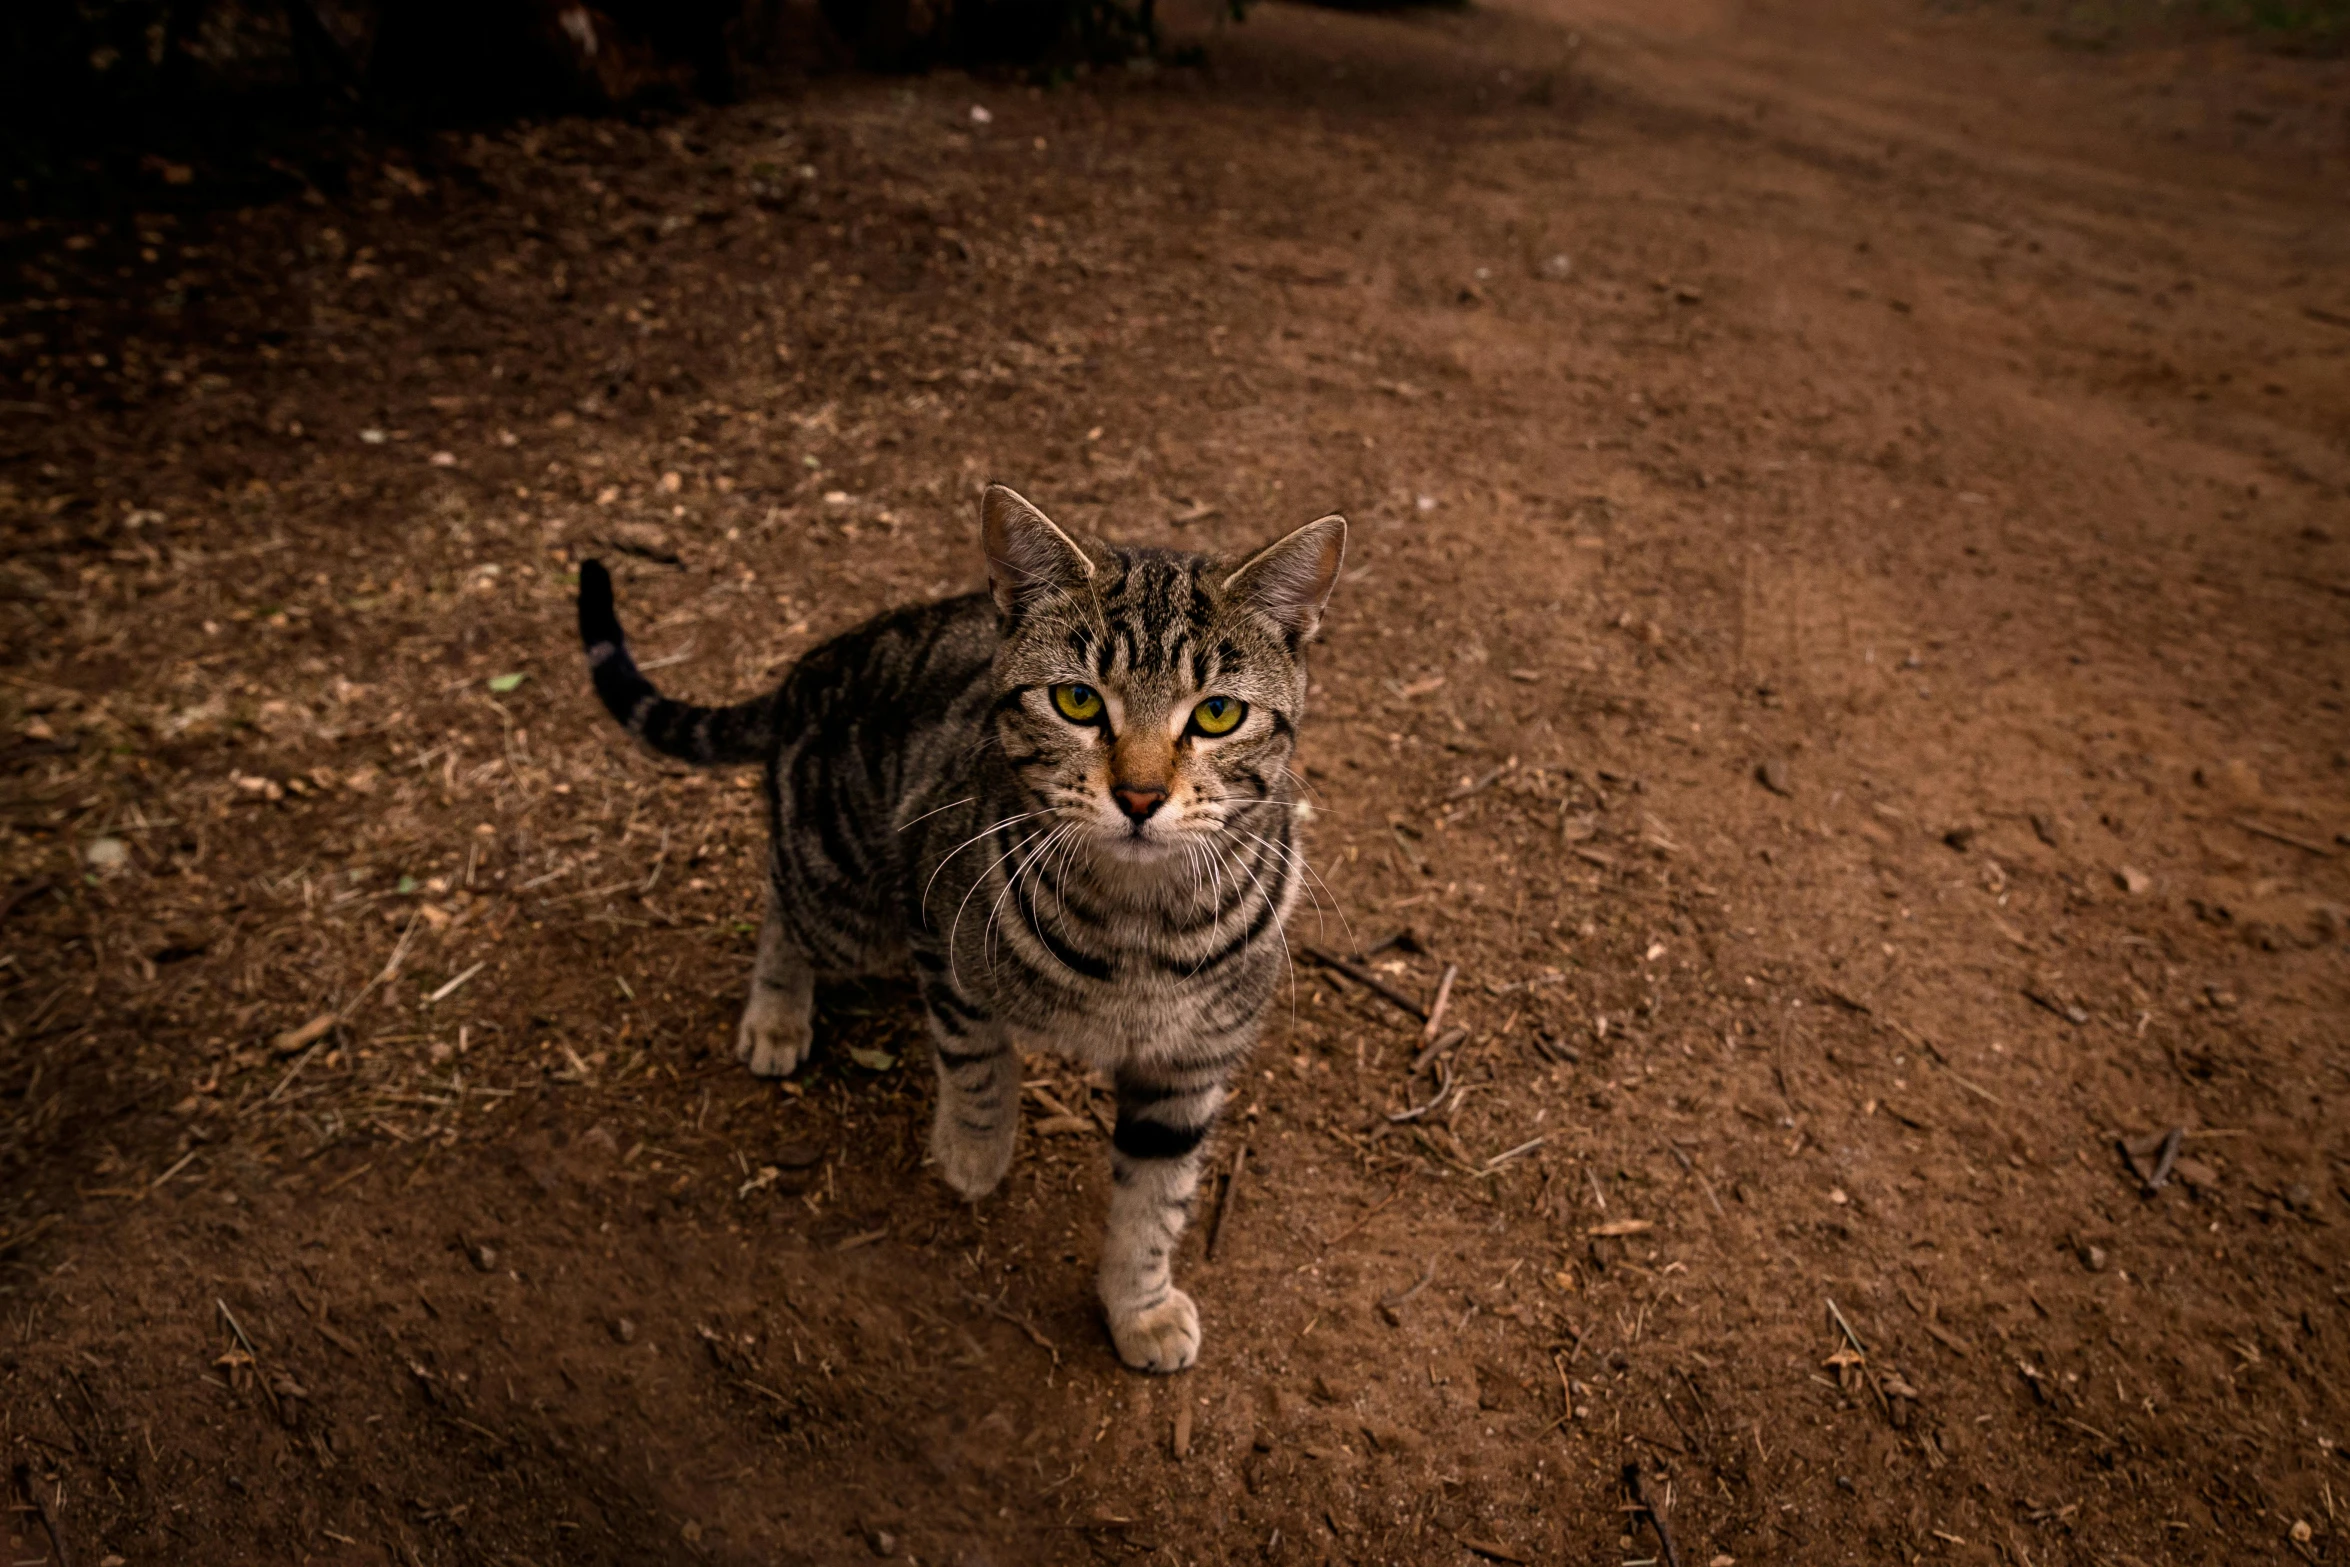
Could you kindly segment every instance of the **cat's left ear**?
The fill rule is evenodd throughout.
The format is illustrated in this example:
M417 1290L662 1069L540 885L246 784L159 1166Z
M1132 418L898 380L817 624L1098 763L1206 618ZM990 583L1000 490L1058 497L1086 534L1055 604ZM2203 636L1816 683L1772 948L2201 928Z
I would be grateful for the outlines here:
M1333 514L1308 523L1257 553L1237 569L1224 583L1225 592L1263 612L1282 628L1292 648L1314 637L1342 566L1347 529L1344 517Z

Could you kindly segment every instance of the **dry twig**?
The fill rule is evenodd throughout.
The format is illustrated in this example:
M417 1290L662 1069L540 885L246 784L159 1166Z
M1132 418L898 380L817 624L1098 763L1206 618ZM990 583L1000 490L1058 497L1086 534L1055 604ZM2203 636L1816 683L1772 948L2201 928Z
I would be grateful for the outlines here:
M1436 1038L1415 1055L1407 1071L1407 1075L1415 1075L1468 1037L1468 1029L1457 1027Z
M1427 1010L1422 1035L1424 1041L1433 1041L1440 1032L1459 971L1458 965L1448 963L1442 973L1434 997Z
M2276 829L2246 818L2236 818L2233 825L2250 834L2296 848L2319 857L2331 857L2333 851L2325 845Z
M1626 1464L1622 1471L1624 1484L1637 1510L1646 1516L1657 1535L1666 1567L1681 1567L1681 1559L1664 1512L1660 1510L1648 1493L1644 1481L1642 1465L1636 1460Z
M1425 1263L1423 1273L1417 1282L1402 1290L1380 1297L1376 1303L1382 1311L1391 1312L1415 1297L1433 1280L1436 1270L1435 1260L1431 1258Z
M19 1462L15 1468L15 1479L34 1506L56 1554L58 1567L71 1567L72 1559L53 1509L40 1487L29 1463Z
M1230 1173L1224 1183L1215 1215L1211 1223L1204 1251L1205 1260L1212 1262L1216 1256L1222 1233L1236 1203L1247 1157L1247 1148L1244 1143L1236 1153Z
M1354 981L1417 1019L1425 1020L1429 1013L1421 1004L1390 986L1354 962L1331 955L1309 946L1299 948L1300 956Z
M1009 1310L999 1302L971 1292L965 1292L969 1301L991 1315L1017 1328L1035 1344L1049 1354L1055 1367L1059 1367L1061 1358L1057 1345L1025 1318Z
M224 1300L216 1297L216 1305L224 1321L251 1361L254 1379L266 1397L274 1414L283 1422L283 1410L276 1393L263 1370L258 1349L237 1320Z

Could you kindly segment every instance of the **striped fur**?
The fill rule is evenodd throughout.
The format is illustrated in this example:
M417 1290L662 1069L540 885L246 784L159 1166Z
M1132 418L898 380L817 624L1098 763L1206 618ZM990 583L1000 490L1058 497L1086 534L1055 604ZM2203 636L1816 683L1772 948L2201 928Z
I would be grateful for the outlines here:
M1052 1048L1105 1071L1115 1084L1114 1185L1098 1284L1118 1353L1140 1369L1178 1371L1197 1356L1198 1314L1170 1273L1198 1179L1201 1149L1286 965L1281 927L1299 895L1303 861L1290 763L1306 696L1300 651L1315 632L1343 553L1344 521L1321 518L1238 566L1166 551L1079 547L1018 495L997 485L981 507L991 592L892 611L810 652L773 693L733 707L699 708L660 697L630 660L601 566L582 566L580 624L598 694L620 722L663 753L696 763L764 763L772 833L766 911L737 1053L760 1075L788 1074L806 1057L816 976L910 969L920 984L940 1084L931 1147L949 1184L972 1199L992 1190L1008 1167L1018 1122L1018 1049ZM1231 732L1211 736L1194 714L1210 696L1246 705ZM1098 694L1099 715L1073 723L1055 703L1053 688L1075 685Z

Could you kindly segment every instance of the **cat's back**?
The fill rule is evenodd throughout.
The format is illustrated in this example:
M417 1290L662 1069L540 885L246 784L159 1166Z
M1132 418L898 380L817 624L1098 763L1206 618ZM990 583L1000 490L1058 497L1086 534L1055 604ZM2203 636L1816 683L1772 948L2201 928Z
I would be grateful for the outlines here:
M912 845L899 836L897 827L955 783L976 753L992 695L991 670L1000 635L991 597L981 593L894 608L829 640L806 655L783 683L776 768L778 820L816 826L826 845L825 859L839 867L854 867L860 895L880 895Z
M889 721L910 726L943 719L985 679L998 644L997 616L988 594L977 593L894 608L823 643L806 654L784 682L791 704L811 716L859 721Z

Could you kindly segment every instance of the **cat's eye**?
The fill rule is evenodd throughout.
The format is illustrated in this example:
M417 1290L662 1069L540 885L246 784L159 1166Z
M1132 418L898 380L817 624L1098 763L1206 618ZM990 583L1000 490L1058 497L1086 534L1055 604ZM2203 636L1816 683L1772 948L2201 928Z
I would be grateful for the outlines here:
M1236 699L1220 695L1206 698L1195 707L1191 716L1191 725L1200 734L1212 737L1228 734L1238 727L1246 712L1246 704Z
M1065 718L1074 723L1091 723L1102 715L1104 705L1100 694L1086 684L1071 683L1052 686L1049 692L1056 710Z

